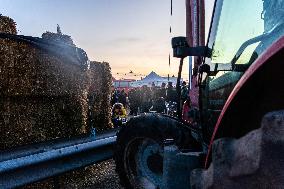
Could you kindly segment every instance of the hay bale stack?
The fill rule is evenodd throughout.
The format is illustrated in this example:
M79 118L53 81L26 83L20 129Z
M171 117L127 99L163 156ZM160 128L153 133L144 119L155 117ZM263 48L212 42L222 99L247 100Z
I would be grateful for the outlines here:
M84 70L78 65L72 63L66 59L27 43L10 39L0 39L0 150L3 150L23 145L45 141L58 138L70 138L84 134L89 134L91 129L88 125L89 105L93 106L94 122L97 130L102 130L111 127L110 116L110 105L111 75L108 63L93 62L90 69ZM63 188L69 187L76 188L84 188L85 182L93 176L94 172L92 165L85 168L62 175L54 179L49 179L42 182L27 186L26 188L53 188L56 182ZM63 44L75 46L70 36L66 36L61 34L54 34L47 32L41 37ZM4 32L12 34L16 34L15 22L7 17L0 16L0 32ZM90 97L96 100L90 103ZM7 20L4 25L2 20Z
M82 94L83 92L87 93L89 85L89 79L87 74L80 69L80 67L71 63L66 59L59 57L26 43L7 39L0 39L0 74L1 72L0 81L0 95L17 95L21 96L26 95L35 95L56 96L75 95Z
M110 102L111 80L111 73L109 64L105 62L98 62L92 61L90 66L90 70L87 71L91 82L91 86L89 90L88 99L90 100L89 103L92 102L92 109L94 117L94 123L95 129L99 131L107 129L112 127L110 116L111 109ZM87 166L89 167L82 168L65 174L52 179L47 180L42 182L27 186L26 188L32 189L39 188L50 188L50 189L54 187L55 183L61 188L85 188L90 186L91 182L90 182L96 174L95 172L96 170L95 166Z
M75 46L75 45L71 37L71 36L66 35L59 33L53 33L48 31L42 34L42 38L50 41L57 42L65 43L69 45Z
M93 114L93 120L94 126L98 132L112 127L111 120L111 107L110 103L111 85L112 83L111 78L111 72L109 64L105 62L101 62L91 61L90 68L87 72L89 76L91 85L90 86L88 95L89 105L91 105L91 110ZM90 187L91 181L96 174L96 170L95 166L87 166L89 167L82 168L78 170L70 172L60 176L56 179L60 188L82 188ZM89 130L89 127L86 129Z
M2 16L0 13L0 33L16 34L17 34L16 24L13 19L10 18L6 16Z
M7 39L0 39L0 70L1 74L0 81L0 95L1 99L0 106L0 125L1 131L0 150L16 146L58 138L64 137L72 137L87 133L87 121L88 105L87 96L90 85L90 80L89 76L86 72L81 70L80 66L72 64L28 44Z
M106 129L106 125L109 129L110 128L112 127L111 120L111 106L110 102L111 88L112 82L111 78L112 78L109 64L106 62L99 63L101 62L92 61L90 65L90 71L93 78L91 78L92 82L91 83L90 94L93 98L92 111L94 118L94 125L98 131Z
M44 97L23 96L19 97L1 97L0 104L0 129L1 127L0 150L27 144L35 143L57 138L78 136L78 135L86 133L86 109L87 103L85 99L81 99L78 97Z

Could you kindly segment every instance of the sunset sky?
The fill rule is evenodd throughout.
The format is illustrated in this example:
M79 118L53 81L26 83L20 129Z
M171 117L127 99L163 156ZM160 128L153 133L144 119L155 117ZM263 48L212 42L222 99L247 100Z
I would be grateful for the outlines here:
M77 46L84 49L91 60L110 62L112 73L115 78L131 78L135 75L145 75L151 72L152 70L162 76L171 75L177 75L178 60L172 58L171 68L168 65L168 54L172 51L170 44L171 37L176 36L185 35L185 0L173 0L173 18L170 17L170 0L0 0L0 13L14 19L17 23L17 27L21 35L39 36L46 31L56 32L56 25L59 24L63 33L71 36ZM186 80L188 76L188 64L184 65L183 76ZM172 36L169 32L170 25L172 25ZM128 74L131 69L134 74Z

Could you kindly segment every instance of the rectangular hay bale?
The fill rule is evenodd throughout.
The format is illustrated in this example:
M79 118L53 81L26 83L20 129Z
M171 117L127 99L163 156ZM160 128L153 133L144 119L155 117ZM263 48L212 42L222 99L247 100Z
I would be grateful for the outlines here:
M0 70L2 77L0 77L0 95L40 95L53 96L76 95L83 93L87 93L90 83L89 75L77 65L71 63L64 59L47 52L41 49L35 47L29 44L8 39L0 39Z
M93 101L92 105L91 105L94 118L94 125L98 131L104 130L108 128L112 128L111 117L111 106L110 102L111 88L112 82L111 78L112 78L109 64L105 62L98 62L92 61L90 65L91 81L91 85L89 93L90 96L92 96Z
M0 150L8 149L13 147L45 141L58 138L69 138L88 133L86 129L87 113L87 102L86 98L78 97L40 97L23 96L19 97L8 97L0 99Z
M111 127L110 114L110 104L111 74L109 64L107 63L92 62L89 70L83 70L77 65L71 63L63 58L38 48L30 44L9 39L0 39L0 144L0 151L27 144L41 142L58 138L71 138L84 134L88 134L92 131L87 121L89 112L88 107L91 106L93 111L95 126L97 130L103 130ZM23 188L53 188L58 184L63 188L85 188L89 179L94 175L94 170L93 166L84 168L61 175L57 177L26 186ZM0 16L0 32L16 34L16 24L11 18ZM60 42L61 41L70 45L75 46L70 36L47 32L41 37L51 40ZM90 99L95 99L95 101L90 102Z

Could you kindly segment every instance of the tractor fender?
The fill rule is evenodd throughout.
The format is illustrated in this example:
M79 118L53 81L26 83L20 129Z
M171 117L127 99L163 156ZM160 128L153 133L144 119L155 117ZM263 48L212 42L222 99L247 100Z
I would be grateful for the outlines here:
M211 138L205 163L205 167L207 167L213 142L218 138L227 137L239 138L251 131L258 128L262 117L268 112L283 109L284 107L284 101L283 97L284 93L284 88L282 87L284 80L284 65L282 61L284 60L284 37L282 37L268 48L247 70L234 88L225 104L214 128L213 134Z

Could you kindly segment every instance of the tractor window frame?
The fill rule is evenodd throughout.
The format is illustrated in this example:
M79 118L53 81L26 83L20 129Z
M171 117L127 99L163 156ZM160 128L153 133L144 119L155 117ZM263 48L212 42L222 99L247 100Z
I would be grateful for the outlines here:
M225 6L224 4L224 0L216 0L215 2L213 14L212 15L211 24L208 36L207 45L208 48L214 50L220 50L219 45L220 42L216 41L216 40L221 37L217 35L223 32L223 27L219 28L220 21L224 22L220 20L224 11L227 11L227 3ZM226 62L221 63L222 59L220 63L216 62L214 62L214 57L206 58L203 59L203 63L207 64L210 66L210 70L213 72L217 73L219 71L230 71L235 70L234 67L235 64L244 64L243 68L248 68L249 66L248 64L252 62L249 59L244 62L239 60L233 65L234 60L235 56L230 57L232 58ZM259 23L257 22L258 24L256 28L256 32L255 36L249 36L248 33L243 35L238 36L240 37L248 37L246 41L243 41L242 45L243 44L247 42L249 40L253 39L253 37L257 38L261 35L263 34L264 30L263 28L259 28ZM242 51L246 52L252 56L252 54L258 45L257 43L254 43L249 45ZM240 69L239 71L243 72L247 69ZM224 53L231 56L228 52ZM245 53L242 53L241 56L242 57ZM246 30L249 31L255 31L253 30ZM222 10L224 7L226 10ZM243 38L241 39L243 40L245 39ZM219 56L222 57L224 56Z
M215 0L214 6L212 14L210 27L207 40L207 45L206 45L209 49L213 49L214 43L216 38L219 21L221 15L223 3L224 0ZM208 64L210 66L210 70L212 71L216 71L218 66L218 64L216 64L212 63L211 58L206 57L202 60L204 64ZM227 64L223 64L222 66L224 66L224 71L230 70L232 69L231 65Z

